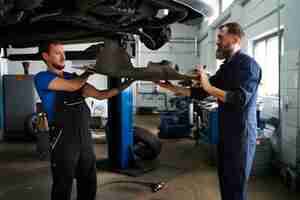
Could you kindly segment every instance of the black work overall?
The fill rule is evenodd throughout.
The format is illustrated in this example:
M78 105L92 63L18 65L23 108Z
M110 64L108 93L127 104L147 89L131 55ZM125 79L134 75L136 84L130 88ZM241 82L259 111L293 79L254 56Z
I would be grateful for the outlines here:
M56 111L54 115L54 120L55 130L51 133L54 138L51 147L51 166L53 181L51 196L51 200L70 200L72 188L73 179L76 178L77 184L77 200L94 200L96 195L96 186L97 188L95 157L91 135L88 130L88 127L90 115L90 111L82 96L80 91L76 92L57 92L56 101Z

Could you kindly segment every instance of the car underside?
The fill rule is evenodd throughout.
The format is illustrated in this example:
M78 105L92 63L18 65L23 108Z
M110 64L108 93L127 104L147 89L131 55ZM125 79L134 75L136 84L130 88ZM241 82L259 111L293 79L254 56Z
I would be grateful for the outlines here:
M135 40L132 35L138 35L140 40L148 48L152 50L157 50L165 44L171 39L171 30L170 25L177 22L187 24L195 23L200 24L203 18L212 14L212 8L203 0L0 0L0 46L5 48L10 47L19 48L34 47L45 41L54 40L66 43L95 42L105 42L101 44L103 48L90 48L83 52L88 55L92 50L92 58L96 59L95 72L117 78L125 77L140 80L166 80L193 79L193 77L180 74L171 67L172 64L149 63L147 67L143 69L136 68L132 65L128 49L129 44ZM40 59L39 55L35 54L31 57L26 54L22 59L27 60L33 58ZM9 55L8 59L14 60L14 58L20 59L20 55Z
M211 15L212 9L202 0L0 0L0 46L4 47L9 45L13 47L19 48L35 46L46 40L58 40L66 42L75 41L98 41L102 38L111 38L126 34L135 35L139 35L141 40L149 49L156 50L168 42L171 36L171 30L169 25L178 22L187 24L194 20L200 23L205 16Z

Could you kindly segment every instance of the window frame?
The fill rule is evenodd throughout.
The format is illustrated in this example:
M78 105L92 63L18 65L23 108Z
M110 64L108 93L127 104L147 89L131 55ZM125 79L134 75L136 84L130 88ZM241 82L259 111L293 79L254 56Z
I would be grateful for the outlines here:
M255 59L255 50L258 44L261 42L265 41L265 47L266 49L269 40L274 37L278 36L279 42L278 44L280 49L280 54L278 62L278 72L279 76L278 79L279 81L278 86L278 90L276 95L267 95L263 94L262 96L276 97L276 98L280 97L280 75L281 59L283 51L283 42L284 44L283 38L284 30L282 29L279 31L277 31L259 38L254 40L253 43L252 54Z

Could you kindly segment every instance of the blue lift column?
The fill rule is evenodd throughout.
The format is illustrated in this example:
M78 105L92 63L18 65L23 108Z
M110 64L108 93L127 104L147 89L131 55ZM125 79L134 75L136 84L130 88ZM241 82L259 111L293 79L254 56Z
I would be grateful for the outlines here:
M132 88L128 88L117 96L113 97L108 100L108 121L107 134L108 152L108 158L109 166L114 169L121 170L127 169L130 167L130 163L133 159L131 149L133 145L133 124L132 103L133 99L132 94ZM121 80L116 78L110 78L108 82L109 88L117 88L121 85Z
M128 88L117 96L113 97L108 100L108 122L106 128L106 136L108 151L108 159L102 160L97 160L96 164L98 168L102 169L116 172L129 175L130 176L138 176L152 170L156 167L156 163L151 164L147 162L147 164L143 163L139 160L135 159L134 148L134 132L135 130L133 126L133 97L131 88ZM122 41L115 38L116 39L106 39L104 42L104 49L107 48L107 51L118 51L122 44ZM119 88L122 82L120 78L116 78L110 77L108 80L108 88ZM105 60L105 54L101 54L101 50L97 57L97 62L102 60L112 65L116 64L119 65L119 63L115 63L109 60ZM119 59L117 55L114 59ZM112 59L111 57L106 59ZM160 183L158 187L161 187ZM107 66L109 69L109 64Z

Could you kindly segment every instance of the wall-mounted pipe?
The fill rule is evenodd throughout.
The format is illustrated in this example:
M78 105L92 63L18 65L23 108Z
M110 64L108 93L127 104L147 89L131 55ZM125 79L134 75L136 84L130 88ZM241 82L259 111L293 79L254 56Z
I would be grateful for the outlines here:
M237 2L242 6L244 6L249 2L251 1L249 0L238 0Z
M206 32L201 35L200 34L199 41L200 43L208 37L208 31Z

